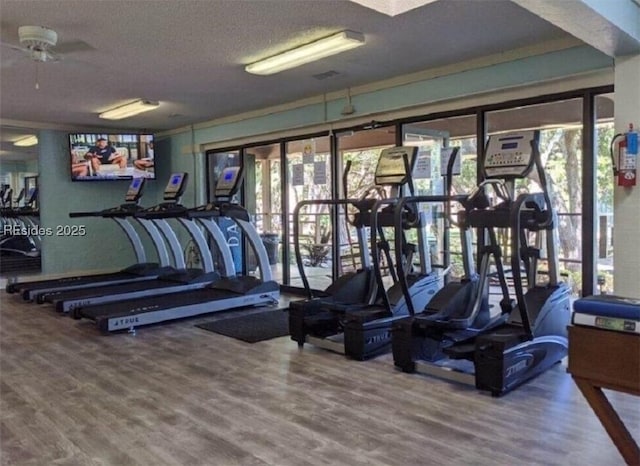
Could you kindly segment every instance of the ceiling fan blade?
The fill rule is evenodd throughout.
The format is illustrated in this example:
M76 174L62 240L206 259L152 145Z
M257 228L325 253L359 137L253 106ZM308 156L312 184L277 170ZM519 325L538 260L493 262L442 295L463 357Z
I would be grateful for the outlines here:
M63 58L62 56L56 53L50 51L46 51L44 57L44 61L42 62L49 63L55 63L59 62L64 59Z
M60 43L54 47L56 53L61 54L65 54L79 52L92 51L96 49L89 44L80 40L62 43Z
M28 49L20 46L4 42L0 42L0 47L2 47L8 49L19 51L28 53L29 51Z
M8 68L13 66L20 61L21 61L21 59L17 57L13 57L8 59L3 58L0 61L0 68Z

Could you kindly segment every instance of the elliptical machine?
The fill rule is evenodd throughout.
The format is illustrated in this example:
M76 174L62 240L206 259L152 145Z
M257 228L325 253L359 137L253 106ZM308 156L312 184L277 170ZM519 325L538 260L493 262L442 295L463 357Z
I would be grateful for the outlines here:
M308 299L290 303L289 324L291 337L301 348L305 342L360 360L367 359L389 351L391 342L391 324L396 317L407 315L407 304L398 284L388 243L384 237L383 227L393 227L393 204L401 198L408 187L413 195L412 173L416 160L417 147L396 147L382 150L375 172L374 184L361 199L302 201L296 208L294 215L294 234L298 267L308 294ZM325 296L314 296L308 284L299 252L298 217L301 208L309 204L342 205L353 205L357 211L350 223L356 228L363 269L355 273L341 277L325 291ZM442 277L431 272L429 255L426 251L426 242L423 216L414 209L406 209L399 244L404 256L402 263L410 267L417 251L420 258L420 271L411 275L411 299L417 305L424 306L442 285ZM385 292L379 261L379 249L385 254L394 284ZM402 233L409 228L418 228L418 245L410 245ZM369 247L367 230L371 231L371 253ZM391 193L386 197L387 187ZM357 279L356 286L350 285Z
M407 373L417 371L475 385L478 389L490 391L493 396L502 395L559 362L567 353L566 327L570 319L568 285L558 282L558 269L556 248L557 220L550 201L548 188L538 149L539 132L524 131L517 133L490 137L485 151L484 180L464 202L460 223L466 228L476 228L485 232L489 242L481 250L482 260L479 286L487 286L488 270L484 260L485 253L493 255L503 297L499 315L493 315L484 307L470 306L463 286L447 301L434 298L427 309L407 319L397 322L393 329L393 352L395 365ZM516 300L509 298L502 261L503 252L496 240L496 229L504 229L510 233L511 269ZM542 193L524 193L515 198L515 182L527 178L537 179ZM545 236L549 280L545 284L538 283L538 268L542 252L540 239ZM526 269L526 290L521 270L523 264ZM539 241L535 245L530 242L532 235ZM494 202L488 191L489 187L493 190Z

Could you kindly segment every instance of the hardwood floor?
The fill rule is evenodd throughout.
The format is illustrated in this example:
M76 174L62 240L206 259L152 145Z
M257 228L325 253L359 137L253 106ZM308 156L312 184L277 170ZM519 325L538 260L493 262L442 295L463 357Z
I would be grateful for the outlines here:
M50 308L22 303L17 297L0 292L0 452L2 465L347 465L610 465L623 464L620 456L562 365L498 400L471 388L421 376L403 374L393 369L390 355L360 364L309 346L301 351L286 337L252 345L199 329L193 324L214 318L210 317L139 329L136 337L128 334L101 336L91 322L77 321L56 314ZM612 400L636 437L640 430L640 398L611 393Z

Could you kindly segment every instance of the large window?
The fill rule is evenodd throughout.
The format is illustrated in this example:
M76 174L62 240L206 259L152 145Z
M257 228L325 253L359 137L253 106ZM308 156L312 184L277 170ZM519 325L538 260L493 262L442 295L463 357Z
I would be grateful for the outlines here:
M608 145L613 134L613 106L611 95L592 90L497 105L469 110L467 114L429 119L371 125L356 130L334 129L334 134L279 141L269 144L248 146L227 153L241 153L251 167L246 202L265 241L280 242L272 251L275 255L272 271L285 285L302 286L294 254L293 213L299 201L362 196L373 183L373 176L380 150L398 143L417 146L420 162L415 184L418 194L429 195L443 194L448 189L444 175L446 147L459 147L459 162L452 178L451 193L456 194L468 193L476 186L479 175L478 161L487 135L526 129L540 130L540 149L559 223L558 254L563 278L570 283L575 294L598 292L592 287L596 277L602 291L612 291L613 251L613 180ZM303 256L303 266L313 289L324 289L338 275L360 267L357 238L343 209L333 210L325 205L311 205L301 211L299 239ZM459 276L462 271L460 236L456 228L446 229L447 218L454 218L459 205L433 204L421 206L428 218L428 241L433 265L452 266L452 276ZM221 162L220 154L210 154L210 182ZM345 182L343 175L348 162L351 168ZM594 113L590 112L592 98L595 104ZM486 133L477 135L482 127Z
M557 250L563 276L570 284L575 295L579 294L582 287L582 262L583 252L582 233L583 229L582 220L582 170L583 156L582 99L571 99L557 102L526 106L487 113L486 119L488 135L526 129L536 129L540 131L540 154L548 182L551 199L558 216L559 243ZM530 182L530 189L534 183Z
M614 181L612 162L610 151L610 144L615 132L613 117L613 94L600 95L595 97L596 127L595 137L596 173L596 255L598 292L613 293L613 260L614 254L613 235L614 215L613 203Z
M395 146L396 142L395 126L383 126L385 127L365 129L338 134L337 150L338 154L338 166L341 170L340 177L341 184L340 193L346 193L346 198L359 199L373 194L370 189L374 184L374 176L380 153L385 148ZM361 269L365 255L369 257L370 248L368 244L361 247L360 241L364 240L368 241L370 231L366 229L363 236L359 240L356 228L351 223L357 210L352 206L344 206L339 209L338 222L339 242L338 247L340 259L336 269L339 275ZM383 275L387 270L383 269Z
M283 252L281 245L284 233L283 228L282 202L283 188L281 177L281 152L279 143L245 148L243 153L245 168L245 205L252 216L267 252L272 274L275 280L282 282L283 276L282 258ZM256 261L252 258L249 269L253 269Z
M403 136L404 144L418 146L418 171L414 173L416 187L420 195L444 195L448 189L446 182L448 158L444 155L450 153L444 149L458 147L457 161L451 176L452 185L451 190L452 194L469 193L476 186L477 176L477 158L476 115L467 115L412 123L403 125ZM427 223L429 247L432 266L451 267L450 277L458 278L463 274L462 265L462 251L459 231L455 227L448 229L445 226L449 219L456 220L456 212L461 206L455 202L448 205L443 203L423 203L420 207L427 215Z
M325 205L311 205L300 211L299 224L299 238L294 238L293 232L294 210L301 200L320 200L332 198L332 187L330 137L324 136L288 142L286 146L286 171L287 175L286 190L288 209L287 216L289 224L288 246L289 250L289 285L301 286L302 282L294 254L295 241L299 241L303 260L303 267L313 289L325 289L332 281L332 234L331 209Z

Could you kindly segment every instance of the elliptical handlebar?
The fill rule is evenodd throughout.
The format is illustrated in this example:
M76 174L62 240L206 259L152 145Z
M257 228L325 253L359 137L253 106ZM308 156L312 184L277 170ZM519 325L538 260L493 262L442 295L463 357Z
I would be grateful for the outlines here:
M448 195L429 195L425 196L419 196L407 197L395 200L396 204L394 210L394 221L395 229L394 240L396 244L401 244L402 238L402 228L397 228L403 224L402 216L406 206L409 204L414 205L423 202L434 202L432 203L442 202L446 203L453 199ZM406 302L408 311L411 316L415 315L415 307L411 298L406 271L402 265L402 251L396 247L395 252L396 271L398 276L398 280ZM373 230L373 220L377 218L377 210L372 212L372 232Z
M365 189L363 194L359 197L359 201L363 201L367 199L371 199L368 195L373 192L378 195L378 199L383 199L387 198L387 194L384 188L380 185L372 184Z
M352 161L351 160L347 160L345 166L344 172L343 173L342 180L343 196L346 198L348 195L348 176L351 170L352 165Z
M371 256L374 257L373 264L374 273L378 287L381 293L384 306L387 311L391 311L391 303L387 292L384 286L381 268L377 260L379 254L378 245L378 212L383 205L388 205L397 203L403 200L402 198L398 199L378 199L373 205L371 210L370 229ZM401 233L399 233L400 228L396 227L394 240L396 245L395 249L396 257L396 267L401 268L402 253L397 245L402 243ZM413 304L408 301L407 304L411 306ZM413 306L408 309L412 310Z
M534 159L540 184L542 189L542 193L549 212L552 215L548 215L546 221L537 226L541 229L550 227L553 223L554 219L552 203L549 194L549 188L547 178L543 168L538 145L534 139L530 143L531 145Z
M413 196L415 195L415 188L414 186L411 165L409 161L408 155L407 153L403 153L402 155L404 167L407 174L407 184L409 188L410 195Z
M467 211L475 209L486 209L491 207L490 197L488 195L486 189L489 185L492 187L494 192L506 205L510 205L513 199L508 189L506 188L504 180L498 179L487 179L480 182L466 198L462 203Z
M337 200L325 199L319 200L304 200L299 202L294 209L293 216L293 225L294 253L299 273L306 293L309 299L314 298L306 273L305 274L300 245L300 224L299 220L301 210L307 206L316 205L326 205L332 207L343 205L356 205L360 201L356 199L341 199Z

